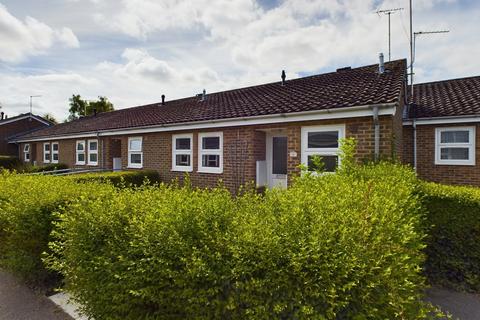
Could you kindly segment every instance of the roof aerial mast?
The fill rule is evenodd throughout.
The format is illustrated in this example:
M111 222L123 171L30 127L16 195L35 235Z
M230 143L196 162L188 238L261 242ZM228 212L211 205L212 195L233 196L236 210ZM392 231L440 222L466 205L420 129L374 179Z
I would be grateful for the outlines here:
M388 44L389 50L388 57L388 61L391 61L391 14L404 9L405 8L392 8L394 9L389 9L377 10L376 12L378 15L383 14L387 15L388 17Z

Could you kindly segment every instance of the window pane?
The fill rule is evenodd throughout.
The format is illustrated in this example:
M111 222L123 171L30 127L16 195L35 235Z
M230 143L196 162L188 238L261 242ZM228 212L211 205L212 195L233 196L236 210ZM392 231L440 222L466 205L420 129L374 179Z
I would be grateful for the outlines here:
M202 138L202 148L205 149L220 149L220 137L206 137Z
M130 139L130 143L129 150L132 151L141 151L142 147L142 141L139 139L132 139L131 141Z
M273 159L272 174L287 174L287 137L273 137Z
M338 131L326 131L322 132L308 132L308 148L337 148L338 146Z
M220 163L220 156L218 155L203 155L202 158L202 166L205 167L214 167L218 168Z
M79 154L77 154L77 162L84 162L85 160L85 154L81 153Z
M92 162L97 162L97 154L93 153L94 154L89 154L89 161Z
M45 144L44 147L45 152L46 151L50 151L50 144Z
M441 148L441 159L444 160L469 160L469 148Z
M58 151L58 144L52 144L52 147L53 151Z
M48 161L50 160L50 154L45 154L44 159Z
M177 155L176 156L176 165L179 166L190 166L190 155L184 154L179 154Z
M142 162L141 154L135 153L137 154L132 154L130 155L130 159L132 164L141 164Z
M79 151L83 151L84 149L84 144L82 143L77 143L77 150Z
M95 141L93 141L89 143L89 150L95 151L95 149L96 151L98 147L98 143Z
M25 159L28 160L30 159L30 154L28 153L25 154Z
M59 157L58 158L58 153L54 153L52 156L52 157L54 161L58 161Z
M338 156L315 156L309 155L308 158L308 170L311 171L316 171L321 169L321 171L328 172L335 172L338 165ZM320 165L318 165L316 161L313 160L317 157L320 159Z
M29 144L28 144L24 146L24 152L29 152L30 146Z
M190 150L190 138L177 138L176 141L176 150Z
M441 143L469 143L469 131L464 131L466 130L460 131L461 130L457 131L447 131L441 132Z

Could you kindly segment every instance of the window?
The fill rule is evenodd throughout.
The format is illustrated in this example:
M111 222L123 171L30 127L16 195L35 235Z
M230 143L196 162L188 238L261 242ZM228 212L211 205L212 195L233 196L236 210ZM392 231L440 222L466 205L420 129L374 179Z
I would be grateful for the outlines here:
M435 164L442 165L475 165L475 127L449 127L447 128L436 128L435 137Z
M76 164L79 165L85 165L85 141L77 141L76 144Z
M314 171L320 165L316 160L317 156L321 158L321 165L325 172L335 172L335 171L339 164L339 159L338 155L339 149L339 139L344 138L345 130L345 125L333 125L331 126L302 127L302 164L306 165L310 171Z
M58 163L59 161L59 146L58 142L53 142L51 145L52 150L51 151L51 162L54 163Z
M30 144L25 144L24 147L24 151L23 149L24 155L24 160L25 162L29 162L30 160Z
M133 168L142 168L143 164L142 140L142 137L133 137L128 139L128 167Z
M88 140L88 165L95 165L95 167L98 163L98 140Z
M198 150L199 148L198 165L198 172L213 173L223 173L223 132L216 132L214 133L203 133L199 134L199 143Z
M50 163L51 158L50 157L50 143L44 143L43 146L43 162L46 163Z
M183 134L179 135L172 135L172 171L187 171L189 172L193 170L192 157L193 159L193 147L192 143L193 139L193 134Z

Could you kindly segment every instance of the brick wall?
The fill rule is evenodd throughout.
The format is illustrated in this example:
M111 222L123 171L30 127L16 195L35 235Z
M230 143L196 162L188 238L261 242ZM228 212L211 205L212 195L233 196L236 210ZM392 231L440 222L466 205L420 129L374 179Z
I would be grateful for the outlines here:
M0 125L0 155L4 155L15 156L18 154L19 150L18 146L7 142L8 138L14 136L32 131L41 127L45 127L46 125L34 119L27 118Z
M479 168L480 162L480 124L467 124L463 125L456 124L452 125L417 125L417 173L419 177L425 180L449 184L463 184L480 186L480 172ZM474 166L462 165L435 165L435 128L444 127L452 127L450 126L458 127L463 126L467 127L476 126L476 131L475 144L476 162ZM404 126L404 153L403 160L405 163L413 165L413 130L412 126Z

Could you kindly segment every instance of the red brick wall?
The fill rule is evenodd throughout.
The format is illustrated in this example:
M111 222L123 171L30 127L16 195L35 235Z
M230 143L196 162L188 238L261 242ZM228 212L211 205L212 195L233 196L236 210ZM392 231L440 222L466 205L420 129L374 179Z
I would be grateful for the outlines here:
M417 173L419 177L425 180L449 184L463 184L480 186L480 172L479 168L480 162L480 123L478 124L469 124L461 125L457 124L449 125L417 125ZM457 127L462 126L471 127L475 125L476 129L475 145L476 149L476 162L474 166L462 165L435 165L435 128L446 127L453 126ZM413 165L413 130L412 126L404 126L404 153L403 160L405 163Z
M47 126L46 125L34 119L30 118L20 120L0 125L0 155L5 155L14 156L18 155L19 149L16 144L7 143L8 138L14 136L24 133L26 133L38 128Z

